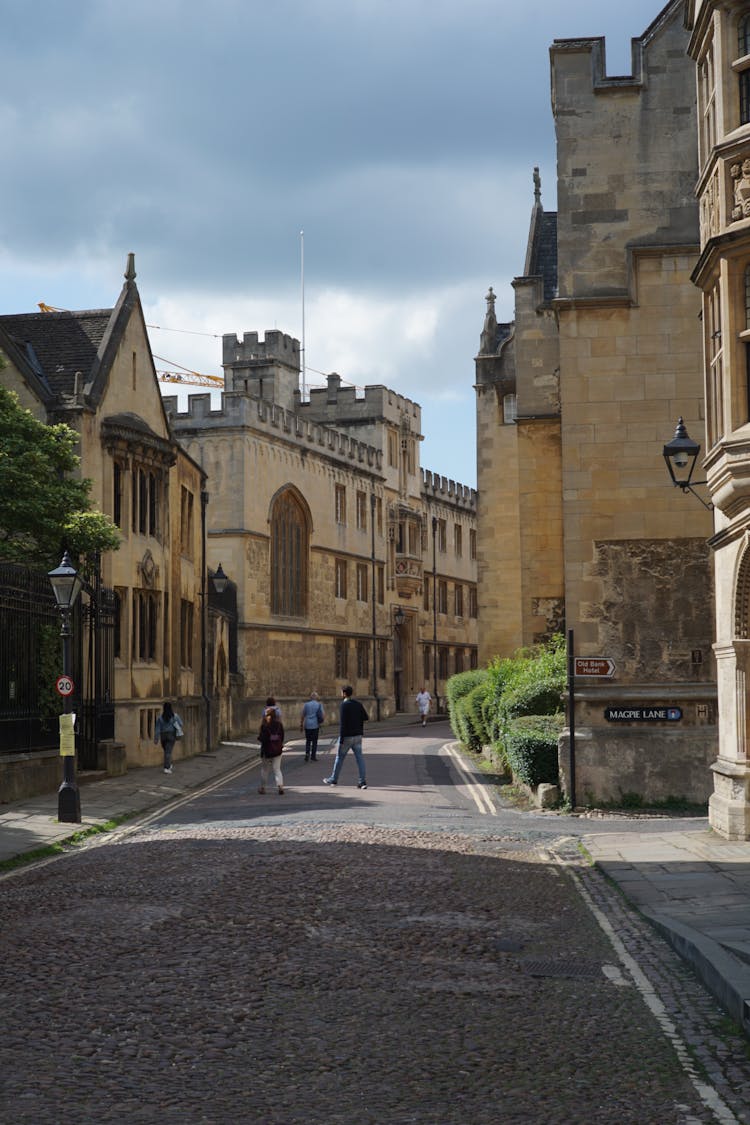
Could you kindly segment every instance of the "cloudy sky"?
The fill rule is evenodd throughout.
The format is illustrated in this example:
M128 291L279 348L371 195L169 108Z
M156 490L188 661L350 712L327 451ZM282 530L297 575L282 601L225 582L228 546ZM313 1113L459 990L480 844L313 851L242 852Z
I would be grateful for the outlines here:
M630 38L641 34L662 8L658 0L533 0L210 0L0 0L3 54L0 70L0 126L4 155L0 177L0 312L35 311L38 302L73 309L111 306L119 292L128 251L133 252L158 367L221 374L221 334L275 328L302 336L302 244L304 240L305 340L308 383L334 370L352 384L385 383L423 405L423 467L475 485L474 364L490 283L498 294L498 319L512 317L511 279L523 270L535 164L541 169L543 204L554 210L554 135L550 110L548 49L553 39L606 35L609 74L630 73Z

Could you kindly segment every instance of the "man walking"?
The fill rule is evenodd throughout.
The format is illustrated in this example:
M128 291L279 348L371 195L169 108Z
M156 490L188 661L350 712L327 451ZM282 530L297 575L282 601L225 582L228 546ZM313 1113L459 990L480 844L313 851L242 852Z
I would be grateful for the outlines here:
M369 719L367 711L359 701L353 698L353 688L347 684L342 690L343 699L340 708L340 724L337 754L331 776L324 778L324 785L337 785L344 758L351 747L354 754L359 772L358 788L367 789L365 765L362 749L363 723Z
M432 698L426 687L422 687L421 691L416 694L416 701L421 719L421 724L424 728L429 712Z
M316 761L318 737L320 727L324 721L324 712L317 692L312 691L309 700L303 704L300 721L300 730L304 732L306 741L305 748L305 761Z

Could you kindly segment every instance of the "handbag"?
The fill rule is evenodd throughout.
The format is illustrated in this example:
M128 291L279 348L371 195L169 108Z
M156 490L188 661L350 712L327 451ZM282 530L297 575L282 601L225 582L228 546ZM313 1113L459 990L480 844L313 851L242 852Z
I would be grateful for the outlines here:
M180 739L184 737L184 732L183 727L181 721L178 716L175 715L173 719L173 724L174 726L176 739Z

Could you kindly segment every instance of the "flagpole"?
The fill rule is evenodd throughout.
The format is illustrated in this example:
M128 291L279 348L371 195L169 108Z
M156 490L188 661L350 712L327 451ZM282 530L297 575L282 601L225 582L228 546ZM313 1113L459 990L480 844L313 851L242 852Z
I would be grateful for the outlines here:
M301 349L302 402L306 401L306 374L305 351L305 288L304 265L304 230L300 230L300 237L301 265L301 296L302 316Z

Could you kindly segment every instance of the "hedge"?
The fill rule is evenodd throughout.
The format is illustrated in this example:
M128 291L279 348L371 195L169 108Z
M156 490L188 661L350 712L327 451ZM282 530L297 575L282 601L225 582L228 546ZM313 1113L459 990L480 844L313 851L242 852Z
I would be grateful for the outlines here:
M543 783L558 785L559 781L557 741L564 724L564 715L539 715L516 718L509 723L505 741L505 749L509 765L516 779L534 788Z
M485 697L488 674L486 670L478 669L454 675L447 681L446 690L449 718L453 732L462 744L475 749L482 745L485 740L485 734L482 716L482 706Z
M520 651L512 658L496 658L486 670L476 670L459 674L449 679L446 690L450 722L455 735L469 749L476 750L491 744L496 758L520 780L530 785L558 782L557 739L563 725L562 702L566 673L566 659L564 639L560 634L545 645Z

